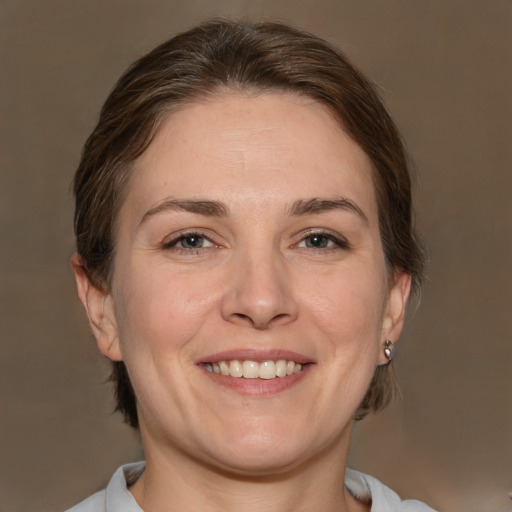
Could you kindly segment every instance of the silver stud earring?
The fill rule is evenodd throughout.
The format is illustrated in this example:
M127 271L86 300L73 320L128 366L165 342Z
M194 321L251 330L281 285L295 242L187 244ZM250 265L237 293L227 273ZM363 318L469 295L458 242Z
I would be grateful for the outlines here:
M393 343L389 340L386 340L385 343L384 353L389 362L393 361L392 360L392 347Z

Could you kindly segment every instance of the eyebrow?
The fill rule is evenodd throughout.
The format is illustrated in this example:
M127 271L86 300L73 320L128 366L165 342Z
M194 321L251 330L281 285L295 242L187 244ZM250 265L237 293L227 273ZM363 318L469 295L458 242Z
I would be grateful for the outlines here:
M149 218L164 211L182 211L212 217L224 217L228 216L228 208L222 202L208 200L188 199L166 199L146 212L142 218L140 224L144 223ZM344 210L352 212L356 214L367 224L369 223L368 218L360 207L352 201L346 198L338 197L339 198L325 199L317 198L296 200L288 210L288 215L293 216L298 216L310 214L317 214L334 210Z
M142 218L140 224L144 223L149 218L159 213L166 211L179 211L188 212L211 217L225 217L228 213L227 207L221 202L207 200L177 199L167 199L152 208L145 213Z
M369 224L368 218L362 209L354 202L346 198L340 197L329 199L314 198L306 200L299 200L293 203L288 213L293 216L321 213L334 210L344 210L352 212L356 214L367 224Z

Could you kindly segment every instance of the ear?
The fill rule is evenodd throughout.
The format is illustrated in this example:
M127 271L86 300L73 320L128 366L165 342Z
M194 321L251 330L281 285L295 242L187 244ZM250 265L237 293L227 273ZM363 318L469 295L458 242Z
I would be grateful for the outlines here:
M92 284L88 276L79 254L75 253L71 258L71 265L73 269L77 286L78 295L85 309L100 352L108 358L112 360L120 361L122 358L118 335L117 323L115 315L113 299L110 293L101 290Z
M384 353L384 343L388 340L395 344L397 343L403 328L404 322L405 311L410 292L411 284L411 276L406 273L401 273L396 276L393 284L389 291L388 297L387 308L383 319L381 343L382 348L379 355L379 364L386 364L389 362Z

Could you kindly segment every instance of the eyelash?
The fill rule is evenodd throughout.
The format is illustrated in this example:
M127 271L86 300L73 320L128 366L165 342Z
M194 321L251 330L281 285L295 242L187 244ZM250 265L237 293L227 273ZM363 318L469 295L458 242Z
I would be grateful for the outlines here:
M166 250L174 250L179 252L183 254L191 255L199 254L201 250L211 247L216 247L216 244L209 239L204 233L193 231L189 232L181 233L171 239L167 241L162 244L162 248ZM181 242L192 238L196 238L203 239L203 241L207 241L210 245L206 247L199 247L195 248L193 247L187 248L177 246Z
M214 242L203 233L198 231L192 231L190 232L180 233L170 240L163 243L161 247L165 250L173 250L188 255L198 255L202 250L217 246ZM313 230L304 234L295 246L303 249L307 249L317 251L330 251L342 249L349 249L349 244L344 238L327 231L321 231ZM205 241L210 244L205 247L179 247L179 243L192 238L203 239L203 245ZM320 238L322 243L328 243L332 242L335 246L317 247L300 247L300 245L315 237Z
M328 242L332 242L335 246L327 247L303 247L307 249L318 250L323 250L325 251L343 249L349 249L349 245L347 241L342 237L338 235L332 233L328 231L321 231L312 230L303 235L297 246L308 239L315 237L322 238Z

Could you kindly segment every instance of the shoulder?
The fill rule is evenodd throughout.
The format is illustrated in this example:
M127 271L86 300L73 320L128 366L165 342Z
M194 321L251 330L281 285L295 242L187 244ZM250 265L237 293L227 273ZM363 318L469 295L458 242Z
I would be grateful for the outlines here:
M67 512L102 512L106 511L106 490L102 490L76 505L66 511Z
M416 500L401 500L397 493L392 490L373 477L347 468L345 483L347 488L355 497L365 501L371 500L372 504L371 512L435 512L433 509L423 503Z
M145 466L143 462L124 465L118 468L112 477L106 489L94 494L65 512L142 512L132 495L128 489L129 485L135 482L144 470Z

